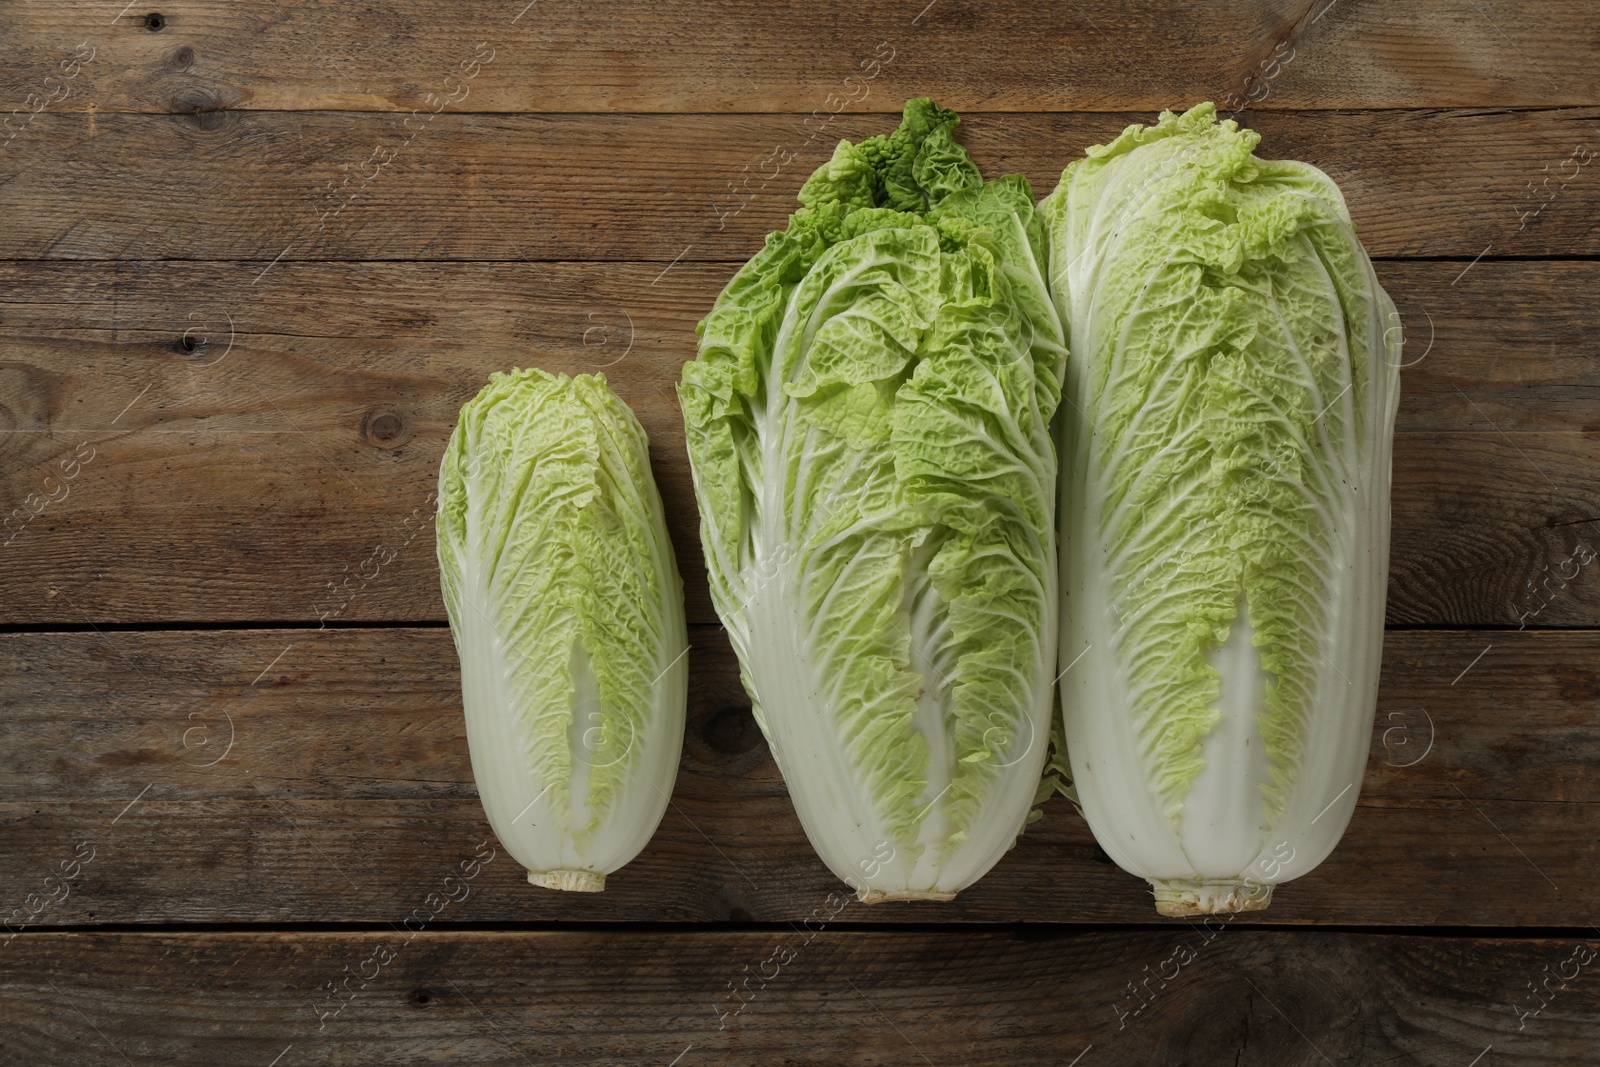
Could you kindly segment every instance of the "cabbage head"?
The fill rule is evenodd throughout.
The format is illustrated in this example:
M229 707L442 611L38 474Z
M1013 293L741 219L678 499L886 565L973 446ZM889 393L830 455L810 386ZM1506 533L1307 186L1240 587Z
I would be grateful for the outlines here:
M687 645L682 593L641 426L601 375L557 376L531 369L496 375L463 408L440 465L436 540L442 590L461 667L462 697L474 776L490 826L536 886L593 892L643 848L662 818L675 779L685 722Z
M1028 813L1048 747L1058 617L1054 529L1056 458L1050 434L1065 358L1062 331L1047 289L1044 236L1026 180L1016 175L986 184L953 135L959 119L927 100L912 100L896 132L839 147L799 191L800 209L729 282L700 326L699 356L684 367L680 391L713 600L739 657L744 682L803 825L820 857L865 900L949 898L985 873L1013 843Z
M1256 159L1257 133L1217 120L1211 104L1134 127L1070 165L1041 208L1050 230L1050 286L1073 350L1061 418L1062 700L1072 775L1084 813L1102 847L1126 870L1151 880L1159 909L1168 914L1264 908L1274 885L1308 872L1333 849L1354 809L1371 737L1381 656L1389 538L1390 461L1402 339L1394 306L1379 284L1334 181L1307 163Z

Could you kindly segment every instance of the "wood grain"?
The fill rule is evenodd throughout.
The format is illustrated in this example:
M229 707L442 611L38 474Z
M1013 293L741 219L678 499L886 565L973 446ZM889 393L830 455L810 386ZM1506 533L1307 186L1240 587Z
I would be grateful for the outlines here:
M1214 928L1086 933L851 931L821 902L815 921L774 932L639 933L626 938L594 932L126 933L24 934L7 947L0 983L8 1032L0 1065L207 1062L261 1064L678 1064L1000 1064L1191 1065L1274 1067L1403 1062L1433 1067L1461 1067L1492 1045L1493 1064L1539 1065L1587 1063L1600 1038L1600 994L1590 974L1566 983L1537 1016L1525 983L1594 957L1598 941L1394 936Z
M455 4L184 0L125 9L85 0L20 0L7 6L0 108L0 621L0 638L0 1064L310 1063L1219 1064L1578 1064L1600 1047L1600 986L1574 953L1593 953L1600 792L1600 587L1593 564L1560 578L1600 534L1600 343L1591 329L1600 299L1600 187L1591 158L1600 144L1600 47L1590 4L1371 0L1076 1L1060 5L864 0L845 5L461 0ZM1312 161L1335 178L1405 320L1408 346L1396 452L1390 624L1495 628L1391 630L1363 794L1342 846L1247 925L1164 922L1059 796L989 876L950 905L851 903L806 843L707 601L673 382L694 349L693 325L838 140L887 132L906 97L929 95L964 114L963 139L987 174L1023 172L1042 196L1069 160L1157 110L1251 93L1262 156ZM690 721L672 805L648 849L597 897L535 890L489 834L469 771L455 657L437 594L429 494L455 412L492 370L527 364L605 373L647 426L694 618ZM1480 937L1410 936L1424 924L1479 929ZM183 929L189 923L276 923L292 929Z
M603 370L646 426L694 622L712 623L674 383L694 348L693 326L734 268L724 264L497 264L280 264L263 278L254 264L0 264L0 485L0 522L15 514L0 547L0 622L25 625L240 620L441 620L428 512L440 453L458 410L493 370L532 363L569 373ZM1589 570L1547 589L1542 583L1597 533L1600 448L1600 342L1586 324L1596 314L1600 264L1483 263L1382 263L1410 332L1396 451L1390 620L1396 624L1578 626L1600 625L1600 585ZM60 477L75 455L92 457L69 482ZM385 569L367 562L392 550L399 558Z
M201 108L410 110L448 99L456 106L488 111L654 112L799 111L845 107L895 111L907 96L932 95L957 108L1032 111L1149 109L1250 90L1269 107L1543 106L1600 103L1600 70L1590 8L1579 0L1541 3L1534 18L1508 0L1479 0L1467 6L1436 0L1398 6L1360 0L1237 0L1198 6L1168 0L1122 3L1103 0L1021 6L961 0L868 0L821 10L809 4L750 5L704 0L641 7L616 0L579 4L557 0L471 0L440 9L414 0L356 11L333 1L239 6L217 0L175 0L122 13L82 0L33 0L11 6L9 54L0 95L22 107L27 93L54 94L43 80L80 40L97 49L77 93L52 105L79 110L89 101L104 111L185 111ZM469 82L444 80L475 54L493 56ZM147 14L164 16L154 31Z
M454 652L446 629L379 629L13 634L0 637L0 837L8 860L0 877L0 921L27 922L44 878L79 847L94 854L66 894L31 919L38 923L397 921L481 841L493 842L471 783ZM1593 823L1600 802L1600 634L1399 631L1388 634L1379 708L1361 801L1341 845L1318 870L1279 889L1271 908L1251 921L1296 924L1583 926L1600 907L1592 871L1600 861L1600 841L1573 828ZM673 802L647 850L595 896L533 889L508 857L482 873L484 892L452 909L452 921L797 921L839 884L811 851L751 715L722 632L701 626L692 635L690 721ZM1145 885L1111 865L1070 806L1057 796L994 871L952 903L858 907L855 922L1158 922Z
M258 260L252 277L274 260L658 260L742 260L753 254L768 231L784 226L803 179L826 160L841 136L855 140L893 130L893 116L846 114L824 125L801 115L684 116L443 114L426 120L362 113L208 112L165 116L82 114L40 115L0 153L0 258ZM1600 254L1600 229L1591 224L1600 206L1600 109L1538 111L1464 110L1257 113L1245 117L1262 135L1262 157L1303 159L1325 169L1341 186L1365 245L1376 256L1522 256ZM1153 110L1110 114L966 114L961 136L986 174L1023 173L1040 197L1052 190L1064 166L1133 123L1154 121Z

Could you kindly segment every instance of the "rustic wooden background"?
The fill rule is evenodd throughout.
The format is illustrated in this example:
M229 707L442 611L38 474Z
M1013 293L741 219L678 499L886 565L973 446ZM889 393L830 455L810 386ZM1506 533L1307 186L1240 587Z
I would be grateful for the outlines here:
M1600 1061L1600 563L1579 564L1600 547L1600 228L1600 41L1590 3L1493 0L993 3L971 0L857 0L849 4L524 0L415 3L14 0L1 10L0 312L0 1064L1016 1064L1569 1064ZM1265 155L1307 159L1335 176L1409 328L1394 472L1394 548L1382 693L1363 796L1342 846L1314 874L1280 889L1269 912L1205 926L1158 919L1140 882L1112 867L1060 797L987 879L950 905L848 904L803 839L708 604L673 383L694 347L693 324L838 139L888 131L905 97L928 94L965 115L963 138L987 175L1023 171L1041 196L1080 150L1155 111L1244 96ZM454 413L493 370L531 363L568 372L602 369L646 425L688 588L693 670L689 731L673 804L650 847L596 898L534 891L488 833L470 777L453 654L437 589L429 494Z

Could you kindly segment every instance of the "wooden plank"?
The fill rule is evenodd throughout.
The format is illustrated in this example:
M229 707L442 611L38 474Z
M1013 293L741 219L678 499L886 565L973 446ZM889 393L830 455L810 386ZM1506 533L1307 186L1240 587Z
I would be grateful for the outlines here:
M280 264L261 279L258 265L173 263L0 265L0 430L0 523L11 517L0 575L0 622L30 625L189 620L441 620L428 515L440 452L459 409L493 370L532 363L567 372L603 370L647 427L694 622L713 622L697 540L697 520L673 386L695 343L693 325L735 268L725 264L551 264ZM1594 537L1600 490L1592 474L1600 457L1600 343L1585 325L1597 312L1600 264L1480 263L1381 263L1411 331L1396 452L1390 621L1401 624L1519 625L1566 626L1600 624L1600 586L1586 572L1549 597L1537 585Z
M175 116L80 114L40 115L0 155L1 258L258 260L257 274L271 261L322 260L707 260L748 258L794 208L799 186L844 136L856 140L892 130L892 116L847 114L824 126L803 116L443 115L424 121L379 114L210 112ZM1378 256L1534 256L1600 254L1600 183L1595 174L1600 111L1588 108L1550 111L1262 112L1246 117L1262 133L1264 158L1300 158L1324 168L1339 182L1368 249ZM1064 166L1131 123L1153 121L1154 111L1082 115L967 114L962 136L986 174L1023 173L1040 197L1052 190Z
M67 933L24 935L9 945L0 978L8 1036L4 1064L174 1062L393 1064L397 1063L818 1064L1099 1064L1237 1063L1249 1067L1388 1063L1461 1067L1492 1048L1497 1066L1587 1062L1600 1039L1600 993L1583 972L1600 942L1571 939L1481 939L1212 928L1039 935L1007 932L870 932L839 929L852 915L820 899L813 923L774 931L604 934L591 932ZM1555 994L1539 1013L1525 985L1548 975Z
M446 629L386 629L18 634L0 636L0 837L7 860L0 878L0 923L398 921L452 864L492 838L475 797L461 717L455 654ZM1269 910L1250 919L1271 923L1583 926L1600 907L1600 842L1573 827L1592 825L1600 796L1600 632L1390 632L1379 709L1361 801L1341 845L1318 870L1279 889ZM610 879L604 894L559 894L533 888L504 854L480 878L485 891L452 908L451 921L797 921L839 884L810 850L743 695L732 654L719 630L698 627L692 635L690 721L672 805L645 853ZM990 874L951 904L886 905L861 911L858 922L1157 922L1147 886L1109 864L1072 808L1059 796ZM43 880L76 853L92 857L65 891Z
M410 366L416 376L462 375L462 389L492 369L535 354L573 371L604 370L623 385L641 376L658 390L668 390L696 346L694 326L741 263L604 263L282 263L257 282L257 264L164 262L74 263L0 263L0 353L16 385L8 403L35 430L53 413L64 433L103 427L128 399L113 390L88 388L114 377L137 383L139 370L193 368L195 393L218 397L240 360L224 355L231 323L239 354L283 349L338 374L365 357L384 370ZM1600 262L1483 261L1476 264L1379 261L1377 274L1399 307L1407 344L1398 424L1402 434L1460 430L1600 432L1600 340L1587 323L1600 315ZM43 397L27 384L48 367L66 379ZM169 397L145 396L174 413L184 394L157 380ZM678 419L673 412L652 428L662 433ZM481 360L466 362L466 350L480 351ZM67 402L72 388L86 394Z
M696 0L645 9L617 0L583 3L473 0L452 5L449 19L418 1L358 10L330 1L248 7L215 0L177 0L116 15L85 0L33 0L11 6L10 53L0 97L24 105L139 112L215 108L404 110L437 106L438 99L484 111L805 111L837 108L896 109L905 96L931 94L959 107L1033 111L1151 109L1200 98L1246 93L1277 107L1543 106L1600 102L1600 67L1587 6L1578 0L1546 1L1533 19L1508 0L1482 0L1466 6L1432 0L1401 6L1352 1L1236 0L1197 7L1166 0L1127 4L1103 0L1027 6L927 0L867 0L846 5L742 5ZM81 40L97 50L68 97L44 79Z

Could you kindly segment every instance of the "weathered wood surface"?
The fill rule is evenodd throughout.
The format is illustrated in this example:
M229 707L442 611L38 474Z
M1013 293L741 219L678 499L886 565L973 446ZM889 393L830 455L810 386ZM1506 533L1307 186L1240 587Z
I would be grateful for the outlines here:
M0 641L0 923L397 921L462 857L491 836L476 799L464 737L455 654L446 628L7 634ZM1600 911L1600 844L1591 832L1600 804L1600 634L1397 631L1388 634L1379 710L1360 804L1341 845L1317 871L1283 887L1257 920L1272 923L1584 926ZM721 630L699 626L691 636L691 700L687 738L672 805L647 850L595 896L533 889L508 857L482 874L483 893L451 908L451 920L797 921L839 884L812 853L757 729ZM990 875L950 904L884 905L862 910L860 921L1158 922L1145 884L1110 865L1071 806L1058 796ZM93 856L66 890L43 882L76 849Z
M855 140L893 130L893 115L843 115L824 124L802 115L681 116L444 114L419 118L357 113L214 112L152 116L85 113L35 117L0 153L0 258L259 260L252 277L273 260L368 260L743 260L795 209L798 188L843 136ZM1375 256L1530 256L1600 254L1600 230L1591 224L1600 208L1600 108L1531 111L1471 110L1252 113L1243 118L1262 133L1261 156L1314 162L1338 181L1367 249ZM1024 173L1039 197L1052 190L1064 166L1133 123L1154 121L1154 110L1110 114L964 114L962 138L986 174Z
M469 0L454 5L183 1L132 8L70 0L8 4L0 121L0 626L76 631L0 633L0 1064L704 1063L1425 1064L1587 1063L1600 1043L1594 940L1496 939L1494 926L1595 933L1600 719L1600 580L1572 562L1600 537L1600 308L1600 181L1600 43L1586 2L1323 0L1035 4L866 0L842 6ZM963 138L986 173L1023 172L1041 195L1080 151L1156 110L1251 94L1264 156L1308 159L1337 179L1409 331L1395 473L1391 624L1501 629L1391 631L1364 792L1341 848L1245 926L1158 923L1141 882L1115 869L1059 796L990 876L949 905L850 903L805 841L707 603L673 382L694 348L693 325L837 141L888 131L905 97L929 95L966 116ZM689 728L673 803L649 848L597 897L534 890L487 830L470 776L454 653L436 591L429 493L454 414L490 371L533 362L571 372L603 369L647 425L695 621ZM265 923L297 931L82 930L102 924ZM1394 925L1478 927L1481 939L1384 935ZM849 924L1027 923L1019 929L846 928ZM718 931L630 925L733 920L770 928ZM261 629L182 629L196 621L290 624ZM462 928L523 922L594 925L551 930Z
M1600 103L1600 53L1592 33L1592 9L1580 0L1559 0L1528 9L1506 0L1388 4L1370 0L1239 0L1198 6L1167 0L1018 5L958 0L869 0L822 11L812 4L751 5L695 0L662 5L560 0L474 0L444 9L412 0L354 14L340 2L242 5L215 0L172 0L115 14L115 4L33 0L8 9L8 61L0 91L15 106L42 106L59 92L44 80L80 41L97 49L77 92L48 106L80 110L88 101L107 111L159 111L213 108L410 110L450 100L454 106L487 111L805 111L840 108L896 109L907 95L935 95L960 108L1030 111L1156 108L1200 97L1253 91L1269 107L1543 106ZM493 56L471 81L446 81L470 56Z
M24 934L0 951L0 1016L7 1026L0 1057L5 1067L68 1062L85 1067L134 1063L344 1064L571 1064L998 1065L1313 1067L1402 1063L1426 1066L1588 1064L1600 1040L1600 986L1591 974L1600 939L1480 939L1187 927L1164 931L1046 933L841 931L853 912L819 898L814 922L773 932L649 932L622 937L597 932L121 933ZM1526 986L1551 978L1542 1010Z
M695 345L693 326L735 267L725 264L525 264L280 264L257 282L256 264L32 264L0 264L0 430L3 466L0 549L0 622L31 625L195 620L440 620L429 501L439 456L459 408L494 370L533 363L568 372L604 370L647 427L694 621L712 623L674 382ZM1401 625L1600 626L1600 584L1589 567L1565 582L1550 576L1582 546L1594 546L1600 506L1600 342L1589 325L1600 308L1600 264L1580 263L1420 263L1380 263L1409 329L1396 450L1390 621ZM397 553L386 568L370 560Z

